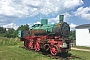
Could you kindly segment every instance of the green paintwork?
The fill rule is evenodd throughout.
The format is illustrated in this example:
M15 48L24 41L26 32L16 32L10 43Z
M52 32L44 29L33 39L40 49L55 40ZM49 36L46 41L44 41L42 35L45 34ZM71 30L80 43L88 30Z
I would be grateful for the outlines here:
M63 21L64 15L59 15L59 23L62 23Z
M41 29L46 30L47 33L51 33L53 28L55 27L60 27L61 22L62 24L63 22L64 15L59 15L59 23L55 24L48 24L47 19L41 19L41 24L37 24L33 25L31 29L34 30L36 30ZM58 25L59 25L59 26L58 26Z
M18 37L21 37L21 30L19 30L18 33Z
M48 24L48 20L46 19L41 19L41 24L46 25L44 24Z
M30 29L34 30L41 29L46 30L47 33L52 32L52 28L56 25L55 24L45 25L47 24L44 25L38 24L38 26L35 25Z

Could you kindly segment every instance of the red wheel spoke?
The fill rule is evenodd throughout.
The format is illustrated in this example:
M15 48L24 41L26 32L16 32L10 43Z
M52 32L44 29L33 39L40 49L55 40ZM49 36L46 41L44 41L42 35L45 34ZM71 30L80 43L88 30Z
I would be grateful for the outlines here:
M35 45L35 51L40 51L40 44L37 42Z
M58 52L56 46L52 46L54 47L51 47L50 51L52 55L57 55Z
M33 49L33 42L29 42L29 49Z

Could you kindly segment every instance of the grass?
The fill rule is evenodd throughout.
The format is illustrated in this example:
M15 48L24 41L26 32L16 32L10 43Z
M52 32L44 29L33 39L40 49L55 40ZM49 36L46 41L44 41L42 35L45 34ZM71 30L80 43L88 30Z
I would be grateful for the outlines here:
M82 59L80 60L90 60L90 52L80 51L72 50L68 53L70 53L80 58ZM72 59L75 60L79 60L77 59Z
M22 44L20 41L18 37L14 38L1 37L0 38L0 46L9 46L18 45Z
M39 54L35 52L30 51L25 49L20 48L17 46L0 46L0 60L52 60L52 59L41 54Z
M76 50L72 50L68 53L70 53L80 58L82 59L80 60L90 60L90 52L86 51L80 51ZM90 47L80 46L74 46L75 48L84 49L88 49L89 51ZM75 60L76 60L76 59L75 58ZM78 60L78 59L77 58L77 60Z
M38 54L38 53L34 52L25 49L27 49L19 48L19 46L23 46L23 42L20 42L20 40L18 38L4 38L4 37L0 37L0 60L52 60L51 58L41 54ZM54 60L54 59L53 60Z

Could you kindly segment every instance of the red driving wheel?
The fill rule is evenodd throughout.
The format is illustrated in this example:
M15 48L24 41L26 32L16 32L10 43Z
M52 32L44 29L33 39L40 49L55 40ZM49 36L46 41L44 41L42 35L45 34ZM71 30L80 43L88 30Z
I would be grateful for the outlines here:
M57 55L58 53L58 48L55 44L54 46L50 48L50 51L51 55Z
M33 42L31 40L29 43L29 49L33 49Z
M36 42L35 47L35 51L40 51L40 46L39 42Z

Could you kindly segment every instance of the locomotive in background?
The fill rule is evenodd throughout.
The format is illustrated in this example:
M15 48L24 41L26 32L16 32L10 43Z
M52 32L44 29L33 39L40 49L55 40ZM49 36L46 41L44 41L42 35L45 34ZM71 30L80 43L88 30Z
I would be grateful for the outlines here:
M68 53L69 50L70 52L71 47L70 46L70 42L71 42L68 38L70 32L70 28L68 24L65 22L63 22L64 16L65 15L59 15L59 22L56 24L48 24L48 20L47 19L43 19L41 20L41 24L35 24L30 28L31 29L27 31L23 31L19 30L18 33L18 37L20 37L20 40L23 41L24 41L24 47L32 50L33 49L36 51L40 51L40 49L42 49L46 52L48 52L48 50L51 54L52 55L58 55L56 54L64 52Z

